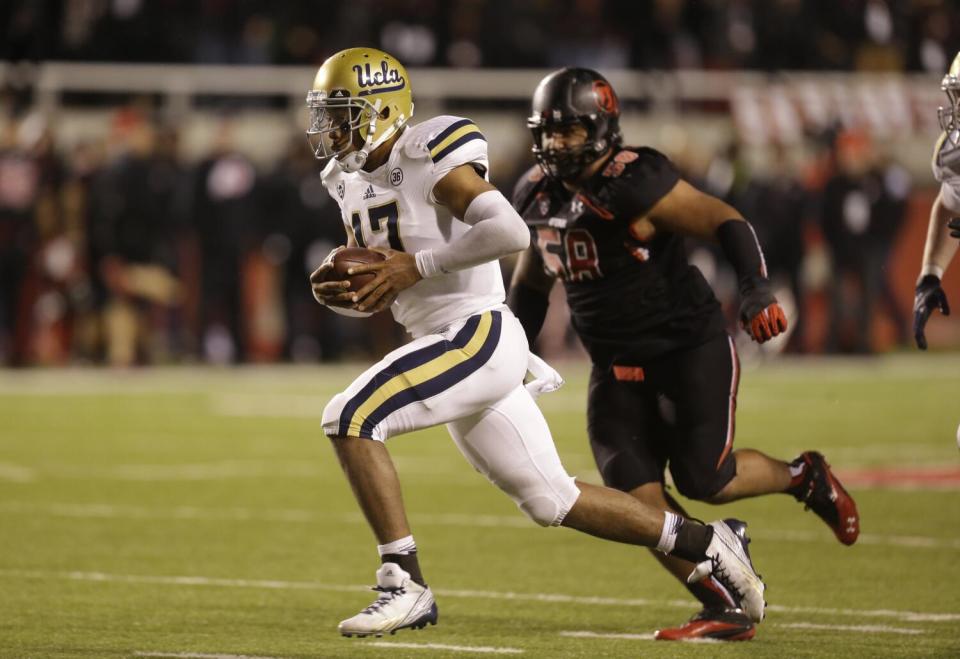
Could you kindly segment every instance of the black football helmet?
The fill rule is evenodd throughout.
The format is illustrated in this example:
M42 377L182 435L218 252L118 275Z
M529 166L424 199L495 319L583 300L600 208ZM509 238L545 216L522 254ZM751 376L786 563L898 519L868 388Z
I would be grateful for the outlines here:
M586 166L597 159L622 140L619 124L619 101L611 85L602 75L590 69L569 67L551 73L540 82L533 95L532 112L526 123L533 133L533 154L546 175L556 178L573 178ZM575 122L581 124L586 128L588 136L583 147L564 149L544 149L542 136L547 127Z

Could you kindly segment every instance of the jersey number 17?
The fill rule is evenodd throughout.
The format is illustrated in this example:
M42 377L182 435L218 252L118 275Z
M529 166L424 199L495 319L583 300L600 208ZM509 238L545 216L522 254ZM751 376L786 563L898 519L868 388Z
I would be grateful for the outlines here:
M369 231L372 234L380 233L386 228L389 246L393 250L405 251L399 233L399 207L395 199L379 206L367 208ZM358 246L367 247L367 242L364 237L360 211L352 211L351 216L351 222L353 234ZM384 228L384 219L386 224Z

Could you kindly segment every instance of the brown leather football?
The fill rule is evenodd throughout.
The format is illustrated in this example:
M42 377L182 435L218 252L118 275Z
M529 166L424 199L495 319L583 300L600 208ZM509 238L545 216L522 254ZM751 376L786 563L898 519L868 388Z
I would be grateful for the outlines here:
M352 267L382 261L386 258L380 253L362 247L348 247L335 254L333 263L334 267L326 273L325 281L342 281L347 280L351 282L350 291L357 291L375 278L375 273L366 273L351 276L347 275L347 270Z

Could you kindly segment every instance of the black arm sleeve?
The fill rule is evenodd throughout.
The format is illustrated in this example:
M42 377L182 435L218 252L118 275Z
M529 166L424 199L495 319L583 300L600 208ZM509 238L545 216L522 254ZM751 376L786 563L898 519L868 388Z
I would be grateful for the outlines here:
M510 308L521 324L524 330L529 344L532 350L534 342L540 331L544 322L549 302L548 294L520 282L510 288L507 302Z
M745 221L732 219L724 222L717 228L717 237L725 255L737 273L741 293L747 288L753 288L759 279L765 280L768 275L761 249L755 233L749 223Z

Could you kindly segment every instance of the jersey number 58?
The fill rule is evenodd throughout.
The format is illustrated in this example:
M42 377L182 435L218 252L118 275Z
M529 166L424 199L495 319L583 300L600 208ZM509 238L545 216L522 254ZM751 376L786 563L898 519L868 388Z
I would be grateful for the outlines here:
M559 276L567 280L577 281L597 279L603 276L599 268L597 248L593 237L587 230L579 228L562 232L552 227L537 227L538 247L542 255L546 268L555 276Z

